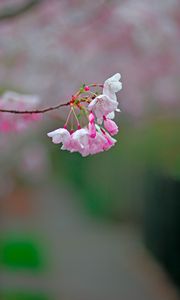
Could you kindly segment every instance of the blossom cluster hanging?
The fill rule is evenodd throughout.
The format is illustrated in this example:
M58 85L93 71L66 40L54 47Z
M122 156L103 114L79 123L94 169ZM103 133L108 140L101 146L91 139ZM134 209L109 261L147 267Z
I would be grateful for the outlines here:
M69 102L42 109L30 110L29 109L36 107L39 102L39 98L37 96L21 95L14 92L6 92L0 99L0 130L5 132L14 130L18 131L25 128L27 121L39 120L39 116L44 113L58 109L64 106L69 106L69 112L64 127L55 130L48 133L48 137L52 138L52 142L56 144L62 144L61 149L70 151L71 152L78 152L83 156L93 155L111 148L117 141L112 137L118 133L118 126L113 120L116 112L120 111L118 108L118 103L116 93L122 89L121 76L118 72L103 83L105 84L94 84L84 85L74 94ZM21 116L19 118L15 117L15 113ZM99 92L101 88L103 92Z
M48 136L52 138L53 143L58 144L62 143L61 150L67 150L71 152L79 152L83 156L91 155L110 149L117 141L111 137L118 133L118 127L114 121L112 120L115 115L114 111L119 111L118 107L118 103L116 93L122 89L122 83L119 81L121 77L119 73L118 73L113 76L105 81L102 94L100 94L90 91L91 86L84 86L77 95L73 96L70 106L70 111L66 122L64 128L60 128L48 133ZM76 121L76 130L73 126L70 131L67 128L67 127L71 114L73 114ZM83 119L84 114L87 119L87 125L83 126L83 120L81 125L81 115ZM75 111L76 107L82 114L77 115Z

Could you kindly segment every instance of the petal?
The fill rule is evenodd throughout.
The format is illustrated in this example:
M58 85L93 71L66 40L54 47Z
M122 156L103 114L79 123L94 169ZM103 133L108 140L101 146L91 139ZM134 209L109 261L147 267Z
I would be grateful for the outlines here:
M52 142L56 144L58 144L62 142L62 143L66 143L70 142L70 138L71 138L70 134L68 130L63 128L58 128L60 129L57 129L53 131L48 133L47 135L52 138Z
M114 111L105 116L109 119L114 119L115 118L115 114ZM117 109L116 110L117 112Z
M121 77L120 73L117 73L111 77L104 82L103 93L104 94L115 100L115 95L113 95L122 89L122 83L119 81Z
M106 80L105 83L116 82L118 82L121 78L121 74L119 73L117 73L115 74Z
M97 102L97 98L95 98L95 100L94 98L88 106L88 109L91 110L92 110L92 109Z

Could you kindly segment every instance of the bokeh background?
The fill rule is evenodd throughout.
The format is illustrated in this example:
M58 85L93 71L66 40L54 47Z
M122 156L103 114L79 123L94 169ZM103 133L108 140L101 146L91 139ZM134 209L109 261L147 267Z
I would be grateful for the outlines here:
M172 300L179 299L180 271L180 84L180 0L98 0L94 1L80 0L0 0L0 93L8 90L39 95L42 100L41 107L67 101L72 94L83 83L102 82L118 71L122 74L123 90L118 96L122 112L116 118L120 128L117 145L108 152L85 158L62 151L47 138L46 133L62 125L66 114L66 109L48 115L25 131L20 133L0 133L0 267L0 300L77 300L81 299L92 300L132 300Z

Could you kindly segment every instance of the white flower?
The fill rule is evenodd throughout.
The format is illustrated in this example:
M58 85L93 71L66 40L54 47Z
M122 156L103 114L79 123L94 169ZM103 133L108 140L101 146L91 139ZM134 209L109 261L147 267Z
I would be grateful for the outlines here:
M90 111L88 116L89 122L86 127L80 128L80 124L77 118L77 126L74 131L70 133L65 129L60 128L47 134L50 137L52 137L52 141L57 144L62 143L61 150L67 150L71 152L79 152L83 157L94 154L102 152L108 150L115 145L116 141L111 135L114 135L118 133L118 127L115 122L110 119L114 119L115 111L119 111L118 106L118 102L116 97L116 93L122 88L122 84L118 81L121 77L119 73L118 73L113 76L105 81L103 88L103 94L97 96L93 99L91 97L91 101L88 106L89 111ZM104 120L103 126L99 126L97 123L101 124ZM65 124L67 126L67 120Z
M89 140L90 146L90 154L96 154L104 151L104 145L106 145L107 141L105 137L104 137L102 133L97 131L96 133L96 137L94 138L90 138L90 142Z
M52 142L56 144L63 143L64 145L68 145L70 143L71 137L71 136L68 130L64 128L61 128L57 129L53 131L48 133L47 135L52 138Z
M106 115L107 118L110 119L114 119L115 117L115 112L114 111ZM121 112L119 108L118 107L115 111L117 112Z
M70 149L69 147L68 151L69 150L72 152L80 152L82 156L86 156L89 155L89 132L87 128L82 128L77 130L72 134Z
M103 94L98 96L94 99L91 102L88 106L88 109L93 111L95 114L99 123L101 124L103 119L103 116L107 116L112 119L114 118L114 111L121 111L116 107L118 107L118 103L116 95L116 93L122 89L122 83L119 81L121 77L122 76L118 73L108 79L104 82L103 90Z
M121 79L121 77L120 73L117 73L111 77L104 82L103 90L103 94L107 96L112 100L117 101L117 98L115 93L116 93L122 89L122 84L119 80Z
M99 95L89 104L88 108L94 112L98 120L98 123L101 123L103 119L103 116L105 116L110 113L114 112L117 108L118 106L118 102L110 99L108 96L104 95Z

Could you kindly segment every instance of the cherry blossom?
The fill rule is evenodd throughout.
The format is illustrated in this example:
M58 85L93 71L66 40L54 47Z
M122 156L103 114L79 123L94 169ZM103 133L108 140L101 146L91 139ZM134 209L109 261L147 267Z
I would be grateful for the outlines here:
M112 135L116 135L118 132L118 127L115 122L105 117L104 118L104 126L107 131Z
M116 135L118 132L118 127L112 119L115 115L115 111L117 111L118 103L116 93L122 89L122 83L119 81L121 77L119 72L105 81L104 85L98 85L103 88L103 94L97 94L91 91L91 88L98 86L97 84L85 85L73 96L70 102L70 110L63 128L59 128L46 134L51 138L53 143L58 144L62 144L61 149L70 151L71 152L79 152L83 157L99 153L108 150L115 145L116 141L112 136ZM81 118L78 118L76 111L77 109L86 116L89 122L82 127ZM76 124L75 128L71 126L70 130L66 129L71 118L71 124L74 120Z
M116 93L122 89L122 83L118 80L120 80L121 76L118 72L116 74L109 78L104 82L103 89L103 94L99 95L89 104L88 108L94 112L97 118L99 123L102 123L103 117L109 115L107 114L111 114L110 118L114 118L114 111L119 111L118 107L118 103L116 95Z
M89 125L88 125L90 137L95 138L96 137L96 133L95 120L93 113L90 113L89 118Z
M107 96L111 99L115 101L117 101L116 93L119 92L122 88L122 84L119 80L121 79L121 75L118 73L117 73L111 77L104 82L103 93L103 94Z
M60 103L54 106L37 109L36 107L39 102L39 98L34 95L25 95L14 92L7 92L3 94L0 100L0 130L5 132L10 131L18 131L26 128L27 122L37 120L41 114L53 111L66 106L70 108L63 128L58 128L46 134L52 139L53 144L61 144L61 149L70 151L71 152L79 152L83 157L108 150L115 145L116 141L112 136L116 135L118 132L118 127L112 119L115 115L115 111L118 111L118 103L116 93L122 89L122 83L119 81L122 76L118 73L109 78L102 84L92 83L94 84L83 84L76 93L73 94L68 102L64 103Z
M111 99L108 96L104 95L99 95L89 104L88 108L94 112L98 120L98 123L102 123L103 117L110 113L114 112L117 108L118 106L118 102Z
M62 143L66 145L69 144L70 140L70 134L67 129L63 128L58 128L60 129L57 129L53 131L48 133L48 136L52 138L52 142L56 144Z

